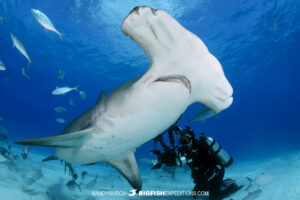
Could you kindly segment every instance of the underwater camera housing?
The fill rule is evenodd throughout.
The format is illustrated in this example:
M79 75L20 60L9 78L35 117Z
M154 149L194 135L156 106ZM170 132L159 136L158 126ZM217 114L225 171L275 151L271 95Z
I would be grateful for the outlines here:
M153 169L159 168L163 165L166 167L178 166L182 166L182 162L181 161L180 156L176 148L172 149L170 149L170 150L163 153L157 153L160 151L151 151L153 154L157 156L157 158L152 158L151 163L152 167L154 167Z
M207 144L209 149L212 153L212 154L219 163L221 166L225 167L229 167L233 162L233 158L224 150L220 144L216 142L217 141L210 137L205 137L203 134L201 137L200 135L200 140L204 140L206 144Z

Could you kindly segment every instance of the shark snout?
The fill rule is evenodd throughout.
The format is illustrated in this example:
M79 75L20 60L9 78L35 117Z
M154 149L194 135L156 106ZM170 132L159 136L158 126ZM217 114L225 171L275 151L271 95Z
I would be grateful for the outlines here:
M232 104L233 100L233 91L232 87L225 77L222 81L218 82L218 84L213 87L209 96L209 100L206 105L208 107L216 113L218 113L226 109Z

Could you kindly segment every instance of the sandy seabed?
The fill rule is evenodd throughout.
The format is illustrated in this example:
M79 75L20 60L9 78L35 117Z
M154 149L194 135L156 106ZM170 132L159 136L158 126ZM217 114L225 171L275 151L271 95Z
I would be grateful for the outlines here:
M73 165L78 175L76 182L80 186L81 192L77 186L71 189L66 186L67 182L73 179L68 170L65 171L64 163L57 161L42 162L46 155L42 155L37 152L31 151L26 161L21 157L13 161L5 162L0 162L0 199L11 200L80 200L118 199L195 199L187 193L192 190L194 185L190 175L190 170L186 166L174 168L168 168L155 170L151 170L151 160L147 158L137 158L143 182L143 196L136 195L132 196L127 195L132 193L132 189L126 180L114 169L110 166L105 164L99 164L91 166L87 166ZM226 169L225 178L231 178L236 180L238 184L243 186L239 191L223 200L300 200L300 151L278 155L258 160L252 160L240 162L236 161L230 168ZM263 173L273 174L275 178L260 185L254 183L248 188L250 181L245 177L249 177L255 180ZM10 150L16 154L22 153L22 148L14 147ZM88 176L85 178L80 177L82 171L88 172ZM259 195L250 195L257 190L261 190ZM97 180L91 184L98 174ZM159 196L163 191L165 196ZM203 198L197 199L207 199L204 195Z

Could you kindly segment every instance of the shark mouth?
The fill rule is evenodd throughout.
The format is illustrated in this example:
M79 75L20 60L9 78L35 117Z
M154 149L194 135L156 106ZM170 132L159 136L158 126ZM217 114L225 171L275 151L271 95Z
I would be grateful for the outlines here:
M189 78L188 80L185 76L179 75L170 75L168 76L164 76L159 78L154 81L155 82L169 82L182 84L184 86L188 89L189 93L191 93L191 84L189 80Z

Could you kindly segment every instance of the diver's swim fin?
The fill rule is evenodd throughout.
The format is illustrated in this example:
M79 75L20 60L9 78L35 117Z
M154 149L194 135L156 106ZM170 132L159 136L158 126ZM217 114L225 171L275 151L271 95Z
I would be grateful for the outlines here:
M134 152L128 152L130 153L126 153L112 160L107 161L108 165L109 164L119 171L127 180L131 185L134 188L138 191L140 191L142 187L142 182L140 174L138 168L136 160L134 154Z
M34 139L25 140L17 142L14 143L17 144L26 145L41 146L57 147L62 148L69 148L80 147L82 144L84 140L83 139L91 134L93 129L91 128L87 129L85 129L80 131L67 134L49 137Z

